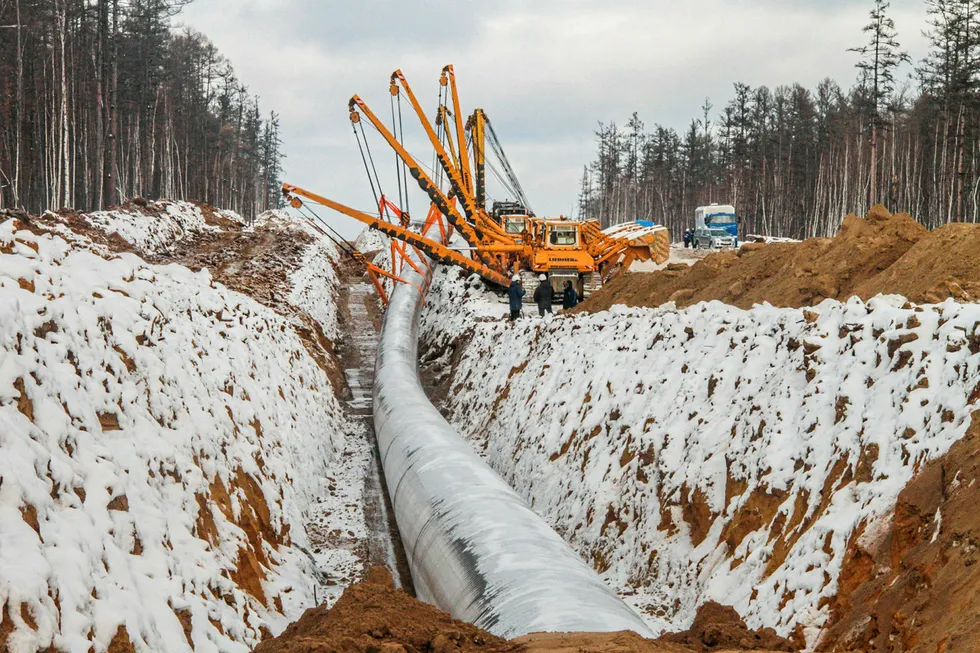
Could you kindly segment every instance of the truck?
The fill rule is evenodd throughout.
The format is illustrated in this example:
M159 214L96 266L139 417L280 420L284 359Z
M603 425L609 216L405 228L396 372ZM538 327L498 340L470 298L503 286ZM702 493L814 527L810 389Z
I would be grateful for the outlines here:
M695 214L695 228L693 238L693 247L698 248L715 248L738 247L738 229L740 221L733 205L713 203L707 206L697 207Z

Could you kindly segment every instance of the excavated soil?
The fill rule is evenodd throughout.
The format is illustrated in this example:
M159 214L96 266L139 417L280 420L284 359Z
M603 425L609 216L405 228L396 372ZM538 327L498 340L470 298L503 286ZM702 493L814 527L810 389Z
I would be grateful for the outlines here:
M888 653L896 652L949 653L980 650L980 577L972 567L980 561L980 427L980 413L975 413L967 435L952 446L946 455L927 464L899 495L895 511L883 534L875 538L863 537L865 529L860 528L849 544L841 574L838 596L832 607L831 625L825 632L817 650L837 652Z
M333 344L324 334L319 324L288 301L293 286L288 275L300 267L307 246L314 241L312 237L285 224L279 225L271 222L243 232L240 225L225 218L206 205L199 204L208 225L217 226L222 230L202 232L180 241L168 252L143 257L149 262L160 264L177 263L195 271L206 268L214 280L236 291L247 295L278 313L294 320L296 332L310 354L331 380L334 387L346 393L346 381L337 360Z
M617 304L654 307L674 300L679 308L703 301L719 300L745 309L764 302L781 307L804 307L829 298L844 300L854 295L866 299L879 294L900 294L917 303L937 303L951 297L965 302L980 299L980 224L951 224L930 232L906 214L891 214L879 204L864 217L847 216L835 238L816 238L797 243L748 243L739 250L714 253L691 266L672 265L660 272L627 274L615 279L575 310L599 311Z
M375 567L364 581L350 586L332 608L317 607L307 610L299 620L291 625L277 638L264 641L255 649L255 653L464 653L481 651L491 653L521 650L520 646L494 636L466 623L454 619L431 605L416 600L395 586L390 573L384 567Z
M278 637L264 641L255 649L255 653L517 653L676 653L740 651L796 651L789 641L777 636L770 630L750 631L733 609L710 603L701 608L691 630L654 640L647 640L632 632L602 633L550 633L529 635L509 642L456 619L428 604L414 599L395 587L388 569L376 566L368 575L367 579L349 587L332 608L319 607L310 609Z
M700 607L690 630L663 636L662 641L682 644L697 652L725 650L749 650L784 651L791 652L799 649L792 642L777 635L773 629L769 628L754 631L750 630L737 612L729 606L724 606L714 602L709 602Z

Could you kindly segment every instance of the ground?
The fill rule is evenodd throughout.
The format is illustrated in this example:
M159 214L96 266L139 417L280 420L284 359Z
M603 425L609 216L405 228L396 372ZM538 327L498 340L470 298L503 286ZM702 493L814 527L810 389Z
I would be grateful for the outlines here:
M249 227L237 216L202 205L140 202L106 212L0 216L0 607L0 650L246 650L280 630L314 602L331 602L367 568L373 526L363 507L374 449L366 430L344 404L348 391L337 348L344 325L339 303L338 254L333 245L283 214L268 214Z
M746 243L738 251L724 251L710 254L692 266L673 263L652 274L628 274L618 277L580 306L581 311L603 310L615 305L656 307L670 301L683 308L699 302L717 300L745 309L764 302L779 307L799 307L815 305L826 299L846 300L853 296L868 299L879 294L899 294L916 303L935 304L950 298L968 301L980 296L980 259L977 255L980 233L973 224L949 224L930 232L906 214L891 214L878 205L865 217L847 216L836 238L814 238L803 242Z
M972 299L978 279L975 225L954 225L929 232L903 215L892 216L878 207L865 218L848 217L838 238L794 243L751 244L738 252L711 253L695 264L620 278L574 314L502 324L500 300L478 281L450 271L439 274L423 323L423 359L430 377L441 380L445 414L501 474L659 631L687 627L706 600L732 603L753 627L770 627L802 644L834 650L885 650L896 641L905 642L899 650L935 650L978 634L966 613L949 629L938 613L972 610L971 586L961 572L973 562L969 521L949 526L943 501L974 502L971 471L958 452L970 443L977 391L980 314Z
M426 390L465 438L662 636L650 641L629 633L540 634L505 642L413 599L372 444L368 404L380 307L367 280L320 234L282 213L267 214L246 227L236 215L201 205L142 202L95 214L0 215L0 650L309 651L597 651L814 650L875 652L969 650L980 634L976 611L978 532L978 411L980 367L980 229L956 224L932 231L878 206L863 218L848 216L837 238L748 244L736 252L695 252L678 248L662 269L623 275L573 313L505 323L506 301L478 279L449 268L438 270L422 319L421 359ZM383 250L384 241L364 235L361 247Z
M262 643L255 653L369 653L376 651L391 653L559 653L585 651L601 653L691 653L705 651L794 651L790 643L771 632L751 632L733 611L714 604L705 606L692 630L656 640L647 640L632 632L610 633L560 633L534 634L507 641L451 617L432 606L415 600L396 588L388 571L377 567L364 581L349 588L333 607L311 609L279 637Z

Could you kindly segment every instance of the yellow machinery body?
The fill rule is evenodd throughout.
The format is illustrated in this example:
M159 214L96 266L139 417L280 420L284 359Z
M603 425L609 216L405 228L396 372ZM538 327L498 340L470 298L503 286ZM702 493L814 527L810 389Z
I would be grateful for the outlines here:
M665 263L669 256L669 236L665 227L645 227L633 222L602 230L598 221L535 217L529 210L500 214L486 210L485 145L489 137L499 156L503 154L486 114L479 108L465 122L461 119L453 66L445 66L440 82L452 99L452 106L440 103L435 123L430 122L400 70L392 74L389 89L393 97L406 96L426 133L450 188L444 191L360 97L354 95L349 102L350 116L356 132L365 118L394 150L402 166L430 199L430 213L440 213L465 242L469 256L410 230L405 219L399 225L383 218L381 209L377 217L348 207L287 183L282 191L294 206L302 206L302 198L331 208L425 252L430 258L465 268L498 285L508 285L513 274L523 272L549 275L557 291L564 280L572 280L584 296L597 288L607 278L638 260Z

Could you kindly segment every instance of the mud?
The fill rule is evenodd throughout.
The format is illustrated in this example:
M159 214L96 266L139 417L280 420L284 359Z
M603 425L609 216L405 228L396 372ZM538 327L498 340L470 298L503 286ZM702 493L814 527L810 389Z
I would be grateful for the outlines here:
M317 607L309 610L277 638L265 641L255 649L256 653L467 653L475 652L588 653L677 653L739 651L796 651L792 644L769 630L751 632L734 610L711 603L702 608L691 630L651 641L631 632L605 633L557 633L533 634L510 641L496 637L469 624L456 620L432 606L414 599L396 587L387 568L375 567L364 581L349 587L332 609Z
M902 294L914 303L937 303L949 298L964 302L980 299L980 224L951 224L930 232L906 214L891 214L879 204L864 217L847 216L835 238L816 238L797 243L749 243L738 250L713 253L689 268L673 265L659 272L626 274L616 279L580 305L579 311L599 311L619 303L629 306L658 306L672 300L680 308L703 301L717 300L743 308L766 302L778 307L804 307L829 298L843 300L855 295L865 300L878 294Z

